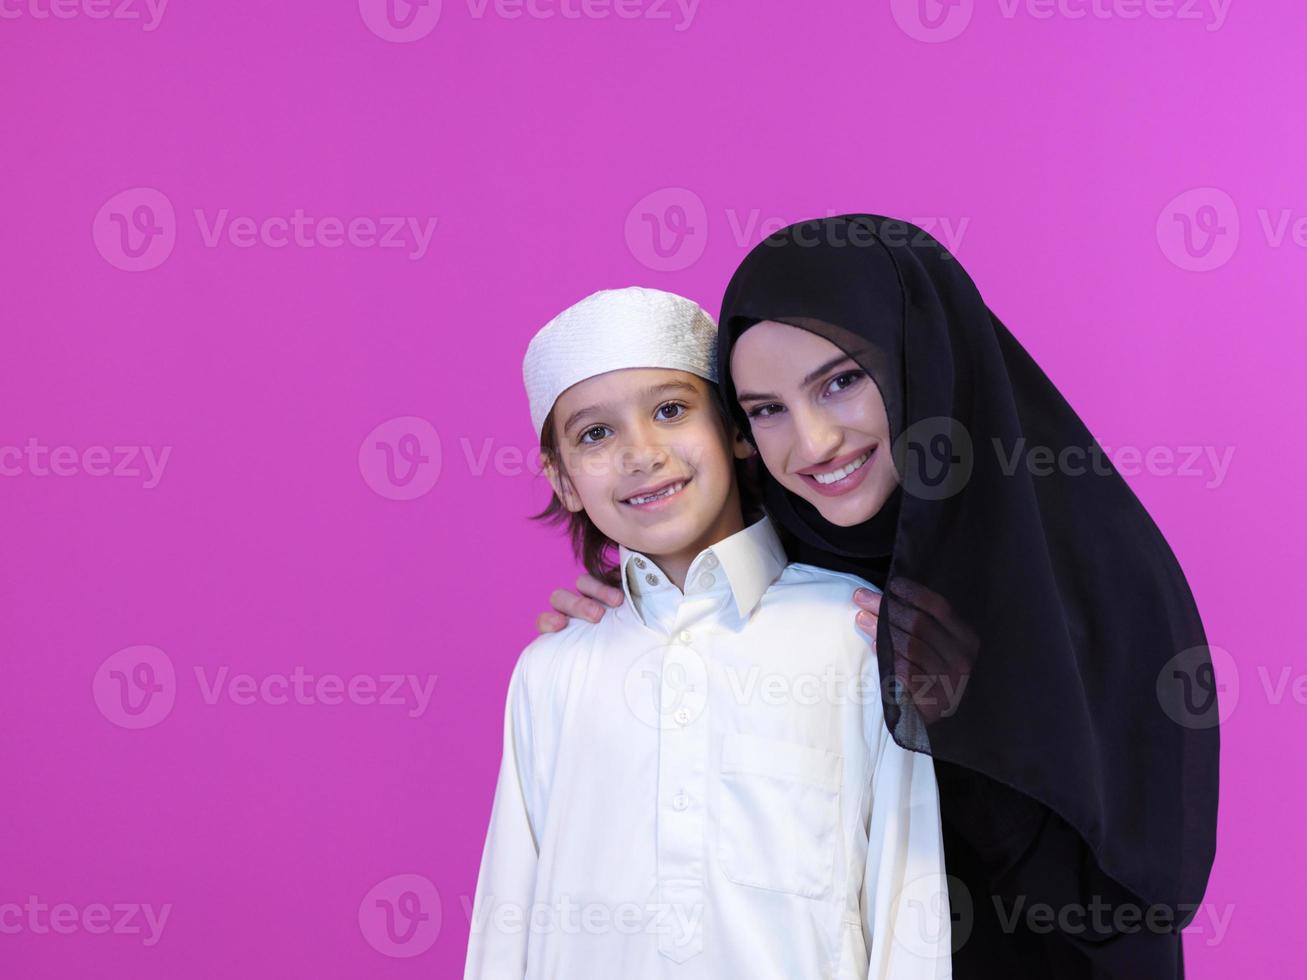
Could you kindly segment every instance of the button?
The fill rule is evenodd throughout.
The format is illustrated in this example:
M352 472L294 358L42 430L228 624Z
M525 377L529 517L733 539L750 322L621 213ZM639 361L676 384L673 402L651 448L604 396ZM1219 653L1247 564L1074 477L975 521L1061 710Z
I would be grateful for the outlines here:
M689 804L689 798L684 792L676 794L676 795L673 799L673 805L676 810L681 811L685 810Z
M677 635L677 640L683 644L689 644L692 638L692 633L688 630L681 630Z
M690 714L687 708L680 708L674 713L673 717L678 724L684 725L689 723L690 719Z
M709 568L715 568L718 564L718 560L715 555L710 553L705 559L705 565Z
M645 577L646 582L651 585L655 586L659 584L659 580L657 576L652 573L647 573Z
M700 584L703 588L710 588L715 584L716 580L714 574L705 572L699 578Z
M635 563L638 568L643 569L648 565L645 560L637 556L634 560Z

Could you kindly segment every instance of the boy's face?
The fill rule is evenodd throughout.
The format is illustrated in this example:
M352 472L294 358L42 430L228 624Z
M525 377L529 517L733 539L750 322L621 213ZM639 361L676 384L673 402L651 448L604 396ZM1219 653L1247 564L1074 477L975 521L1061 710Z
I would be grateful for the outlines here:
M561 470L550 464L545 467L553 488L569 511L583 510L607 538L652 557L692 557L743 527L733 459L746 457L754 451L742 437L728 431L713 403L710 383L688 371L636 368L608 372L575 384L559 395L552 413Z

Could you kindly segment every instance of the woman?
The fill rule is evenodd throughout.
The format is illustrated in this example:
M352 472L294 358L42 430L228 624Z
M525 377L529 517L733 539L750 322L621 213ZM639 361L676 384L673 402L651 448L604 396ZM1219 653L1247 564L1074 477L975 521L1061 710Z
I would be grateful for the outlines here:
M871 214L802 222L767 238L748 255L727 287L719 325L718 372L723 396L767 468L760 476L767 512L793 536L794 559L857 573L882 588L883 596L858 597L880 664L886 723L898 744L934 756L954 911L954 977L1182 978L1181 929L1202 899L1215 850L1218 745L1215 692L1203 628L1183 574L1160 532L1069 405L984 302L971 279L942 245L915 225ZM584 613L587 600L555 592L554 604L563 613ZM582 579L581 590L602 601L621 600L596 580Z

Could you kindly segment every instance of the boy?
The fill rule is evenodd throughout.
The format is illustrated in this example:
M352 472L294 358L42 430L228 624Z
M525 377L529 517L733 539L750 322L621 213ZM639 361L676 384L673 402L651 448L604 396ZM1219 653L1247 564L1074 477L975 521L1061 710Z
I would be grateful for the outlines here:
M551 320L530 342L522 370L554 500L548 512L568 520L578 554L593 574L618 574L628 600L595 624L581 621L537 638L522 652L510 679L505 711L503 756L478 878L465 980L680 978L869 978L935 980L951 976L950 921L934 771L931 757L904 750L889 737L882 720L875 658L847 615L850 583L875 588L852 576L788 562L768 517L746 524L734 463L753 451L732 427L714 386L715 324L696 303L661 291L633 288L597 292ZM614 546L618 563L606 563L605 549Z

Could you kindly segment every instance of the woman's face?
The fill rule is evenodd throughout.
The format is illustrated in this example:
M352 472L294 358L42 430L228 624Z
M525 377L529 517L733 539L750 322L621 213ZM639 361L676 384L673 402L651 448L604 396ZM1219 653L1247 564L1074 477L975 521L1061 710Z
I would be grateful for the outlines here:
M731 369L739 403L748 416L763 464L781 485L813 504L824 519L837 526L854 526L877 514L899 481L892 461L889 426L884 403L876 383L845 351L813 332L772 321L762 321L747 329L732 348Z

